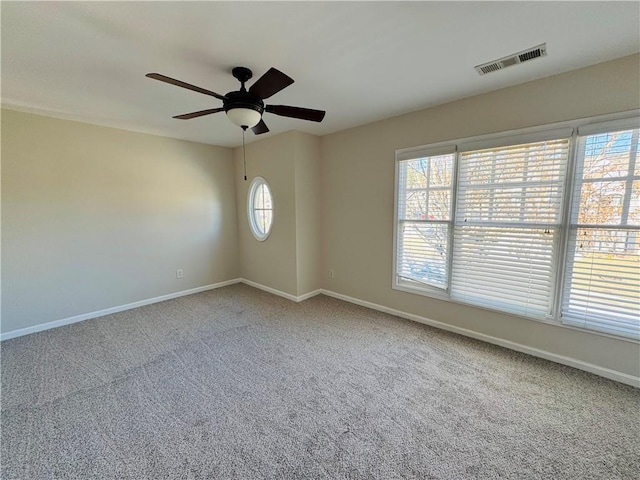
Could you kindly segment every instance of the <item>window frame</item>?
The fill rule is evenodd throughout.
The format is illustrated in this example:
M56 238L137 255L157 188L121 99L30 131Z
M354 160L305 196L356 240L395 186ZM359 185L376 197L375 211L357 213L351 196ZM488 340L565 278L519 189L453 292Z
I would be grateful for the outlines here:
M273 196L271 188L265 178L257 175L252 181L249 187L247 197L247 216L250 230L254 238L261 242L266 241L273 229L274 219L274 212L275 208ZM254 202L257 190L262 184L266 187L271 199L271 209L259 209L262 210L269 210L271 213L271 221L269 226L263 234L261 234L255 219L255 211Z
M399 226L400 222L399 217L400 162L413 159L442 155L450 153L454 153L452 179L450 216L448 221L439 221L433 223L446 223L448 227L448 251L451 252L453 237L451 233L455 216L455 203L457 195L456 187L457 183L457 154L455 145L450 142L443 142L426 146L402 149L396 151L394 189L394 221L393 244L393 261L392 284L393 289L444 300L450 299L450 284L448 280L446 288L428 285L423 286L417 282L412 282L407 279L398 283L398 262ZM447 260L447 270L449 274L452 264L452 256L449 252Z
M563 296L569 251L568 253L575 177L576 173L578 135L582 136L609 131L640 127L640 109L614 114L591 117L486 135L399 149L395 152L393 241L392 290L414 294L463 305L574 330L636 343L640 343L640 337L629 337L563 323L561 317ZM553 314L544 318L536 318L451 298L451 282L453 258L454 226L456 221L460 160L461 152L481 148L487 145L498 147L539 141L551 132L564 130L570 128L568 158L564 181L558 238L558 257L560 261L552 279L554 285L553 298ZM420 284L410 285L398 281L399 202L400 184L400 161L428 155L433 156L440 151L453 148L455 152L454 158L452 194L452 210L450 221L448 271L447 285L445 289Z
M563 218L564 231L562 250L562 261L558 270L558 285L556 303L558 313L556 321L563 327L635 342L640 344L640 332L637 339L623 334L618 335L611 333L614 329L602 329L597 324L587 327L578 326L577 322L571 320L563 321L561 315L567 293L569 273L575 266L568 261L574 256L570 251L572 231L581 229L577 219L579 211L574 211L573 207L576 203L576 197L580 197L583 182L578 189L578 175L582 172L578 170L579 156L584 154L583 150L586 145L582 143L581 138L626 130L640 129L640 112L630 116L617 115L610 119L605 121L584 124L577 127L574 133L573 150L569 165L570 169L567 176L566 207ZM626 225L622 227L616 225L594 224L587 227L607 229L611 228L625 230L636 230L640 227ZM632 172L628 173L626 181L633 177L638 177ZM636 153L636 169L640 155Z

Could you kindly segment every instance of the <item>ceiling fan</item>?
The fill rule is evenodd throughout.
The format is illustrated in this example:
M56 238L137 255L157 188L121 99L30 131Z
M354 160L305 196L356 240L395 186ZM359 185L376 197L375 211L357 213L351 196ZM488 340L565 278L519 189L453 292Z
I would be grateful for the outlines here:
M263 101L292 84L295 81L285 74L272 67L247 90L244 84L253 77L252 70L245 67L234 67L231 74L241 82L240 90L221 95L212 91L157 73L147 73L147 77L217 98L223 102L223 107L215 108L174 116L173 118L185 120L216 113L224 111L232 122L245 130L250 127L256 136L270 131L262 118L262 114L266 112L281 116L318 122L322 121L325 115L325 111L283 105L265 105Z

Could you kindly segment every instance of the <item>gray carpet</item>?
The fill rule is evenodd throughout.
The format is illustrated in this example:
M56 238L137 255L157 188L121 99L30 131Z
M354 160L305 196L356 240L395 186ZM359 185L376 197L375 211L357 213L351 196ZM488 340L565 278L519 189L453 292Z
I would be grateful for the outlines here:
M636 478L640 470L640 391L593 375L322 296L297 304L243 285L236 285L3 342L1 346L2 373L1 474L2 479L421 479L504 478L595 479Z

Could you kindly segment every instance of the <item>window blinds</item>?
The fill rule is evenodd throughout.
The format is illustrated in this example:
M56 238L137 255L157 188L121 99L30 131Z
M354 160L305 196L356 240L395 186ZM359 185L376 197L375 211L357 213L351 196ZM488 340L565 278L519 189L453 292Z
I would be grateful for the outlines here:
M609 128L603 128L603 133L597 133L597 125L587 129L580 129L576 170L573 195L568 246L568 263L563 294L562 322L566 324L640 339L640 160L637 155L640 145L638 128L614 131Z
M453 237L453 261L451 281L451 298L465 302L535 318L544 318L552 313L559 245L562 200L569 146L569 137L560 139L461 152L459 160L457 204Z

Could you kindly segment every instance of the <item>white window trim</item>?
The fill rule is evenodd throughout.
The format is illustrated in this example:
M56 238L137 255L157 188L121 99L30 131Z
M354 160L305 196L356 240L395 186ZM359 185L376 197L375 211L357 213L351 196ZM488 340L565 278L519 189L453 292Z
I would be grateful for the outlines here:
M577 142L578 134L582 135L628 128L637 128L640 120L640 109L617 113L579 119L540 126L466 138L407 148L397 149L395 153L393 246L392 290L414 294L493 312L590 334L612 338L638 344L640 339L616 335L606 332L563 324L560 315L566 265L569 231L568 225L575 170ZM405 160L422 156L435 155L454 148L455 154L452 191L452 216L451 221L455 223L458 173L458 156L460 151L478 148L483 145L495 146L540 141L550 133L562 133L563 129L571 129L569 152L568 170L566 175L562 211L562 223L560 229L560 253L563 260L556 273L555 283L554 318L536 319L450 298L450 280L446 290L426 285L419 287L397 282L397 266L398 224L399 162ZM452 253L449 259L449 274L453 258ZM453 240L453 233L450 237L450 244Z
M266 240L269 236L273 228L275 213L274 214L275 208L273 196L271 188L268 183L263 177L257 176L252 181L248 189L247 202L247 216L250 230L255 239L261 242ZM270 225L266 232L261 235L255 222L254 211L253 206L255 194L259 185L265 185L269 191L271 198L271 207L272 217Z
M445 300L449 300L449 286L445 289L439 287L426 284L423 287L413 286L411 280L407 279L402 283L398 282L397 268L398 264L397 245L398 247L398 227L399 223L398 214L398 195L400 174L399 176L400 161L423 157L444 155L454 153L456 153L456 146L449 142L421 147L396 150L394 189L394 224L393 247L393 265L392 288L398 290ZM455 210L456 186L457 182L457 170L454 163L454 169L452 177L452 199L450 220L441 222L448 224L450 229L453 227L453 213ZM448 262L448 269L450 270L453 256L449 255ZM452 236L449 234L449 251L451 251Z

